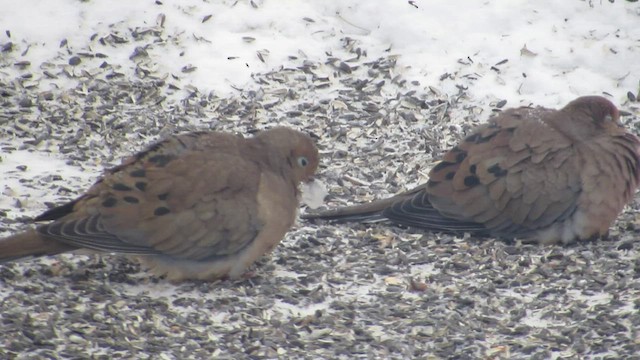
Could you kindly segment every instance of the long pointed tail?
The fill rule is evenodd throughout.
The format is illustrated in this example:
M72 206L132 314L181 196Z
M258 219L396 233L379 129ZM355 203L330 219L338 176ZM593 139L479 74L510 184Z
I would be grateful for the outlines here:
M0 263L9 262L28 257L37 257L49 255L53 255L73 250L76 248L54 240L48 239L39 234L34 228L27 231L1 239L0 240Z
M356 205L338 208L330 209L323 211L306 213L301 215L301 219L320 219L338 222L374 222L386 220L386 217L382 215L382 212L395 201L397 201L397 197L393 197L387 199Z

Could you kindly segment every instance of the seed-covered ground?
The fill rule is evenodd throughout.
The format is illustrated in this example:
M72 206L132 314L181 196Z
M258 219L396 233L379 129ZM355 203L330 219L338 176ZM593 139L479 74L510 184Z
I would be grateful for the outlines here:
M628 206L612 228L610 239L567 246L543 246L422 232L388 225L331 224L300 221L273 253L256 264L253 277L243 281L169 283L124 258L113 255L67 255L0 265L0 358L274 359L499 358L534 359L557 358L640 358L640 264L638 201ZM173 46L160 25L144 29L115 24L110 32L101 32L85 52L66 51L42 64L21 62L27 45L0 43L0 146L3 171L0 206L0 234L7 235L28 227L29 219L47 208L80 195L105 168L117 164L120 158L169 133L207 129L244 133L276 125L286 125L309 132L317 139L322 157L318 178L328 186L327 205L337 206L384 197L426 181L426 175L438 158L471 128L508 105L499 98L487 104L474 101L463 84L451 91L443 83L468 84L468 66L478 78L496 71L487 66L482 74L471 61L459 61L455 72L441 75L440 82L426 83L419 77L406 77L395 53L372 56L363 42L344 36L339 47L319 60L292 54L287 66L254 73L250 84L225 95L196 88L183 75L198 70L185 67L180 75L160 71L149 47ZM636 101L637 89L628 89L631 95L620 105L624 123L637 134L640 126L640 105ZM137 43L129 61L135 65L132 73L109 60L109 49ZM43 88L51 81L65 86Z

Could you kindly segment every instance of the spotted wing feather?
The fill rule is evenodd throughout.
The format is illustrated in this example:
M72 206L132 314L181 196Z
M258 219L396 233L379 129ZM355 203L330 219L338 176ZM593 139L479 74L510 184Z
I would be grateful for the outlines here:
M571 142L560 133L549 130L541 119L550 113L546 110L535 108L521 108L509 110L480 127L447 153L441 162L432 169L429 182L411 197L395 204L384 212L385 216L398 223L432 229L457 232L468 231L480 234L485 233L503 237L525 236L552 223L566 218L575 210L581 189L579 174Z
M192 133L172 137L149 148L145 151L125 160L123 164L112 169L83 196L70 204L49 211L41 216L39 220L51 219L57 216L57 221L38 227L39 233L71 245L98 250L142 255L161 254L193 260L204 260L236 253L252 242L261 226L256 214L256 195L260 177L260 170L257 164L246 160L240 152L242 138L216 133Z

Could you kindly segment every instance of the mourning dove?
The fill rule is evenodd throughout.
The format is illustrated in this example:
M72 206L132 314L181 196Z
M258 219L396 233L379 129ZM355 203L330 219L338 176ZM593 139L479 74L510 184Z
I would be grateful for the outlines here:
M143 151L124 160L121 165L109 170L83 195L71 202L49 210L37 217L34 221L52 221L34 229L0 240L0 262L28 256L50 255L82 248L135 256L157 274L174 281L189 279L210 280L228 277L238 279L253 262L276 246L294 222L298 207L299 183L311 179L318 166L318 152L312 140L306 134L280 127L264 131L251 138L216 132L195 132L174 136L150 146Z
M445 154L443 159L431 170L428 182L414 189L390 198L369 203L304 215L303 218L354 221L390 220L394 223L431 230L457 233L468 232L475 235L505 238L517 238L540 243L568 243L605 236L610 226L622 209L632 198L640 180L640 139L626 130L620 122L618 109L607 99L597 96L587 96L576 99L560 110L525 107L506 110L475 129L463 140Z

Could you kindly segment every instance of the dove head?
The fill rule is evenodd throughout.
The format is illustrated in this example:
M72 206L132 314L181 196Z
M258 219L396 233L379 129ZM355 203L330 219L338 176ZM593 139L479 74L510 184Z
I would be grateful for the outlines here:
M559 112L559 116L554 118L555 125L561 131L573 139L579 141L583 141L588 140L603 133L612 135L617 134L621 134L625 132L619 120L620 114L616 106L607 99L600 96L583 96L572 101Z
M293 177L296 183L305 182L312 180L319 163L319 154L313 140L307 135L301 132L291 129L283 127L277 127L259 133L256 137L261 140L274 150L276 159L272 159L273 163L279 163L292 168Z

